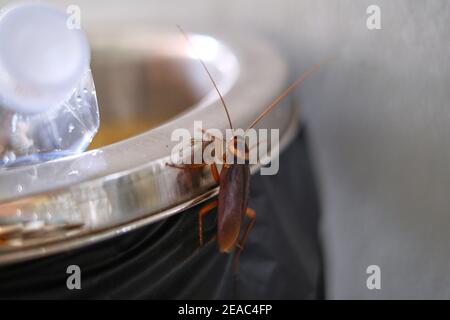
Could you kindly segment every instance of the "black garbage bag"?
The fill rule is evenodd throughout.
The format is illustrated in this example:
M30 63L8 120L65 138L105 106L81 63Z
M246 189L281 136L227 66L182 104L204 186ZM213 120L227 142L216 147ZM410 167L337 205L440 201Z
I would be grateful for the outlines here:
M312 299L323 298L323 271L321 249L318 234L319 208L313 172L309 156L306 131L301 130L294 141L280 156L280 169L278 174L273 176L253 175L251 183L251 196L249 205L257 212L257 219L239 263L238 274L233 274L232 267L233 254L219 254L214 238L216 218L216 213L207 215L205 233L208 242L200 249L198 243L198 206L162 221L96 244L43 258L0 267L0 298L12 299L33 298L70 299L76 298L103 299L113 298L120 299L273 299ZM81 290L68 290L66 283L69 276L66 272L69 265L78 265L81 271Z

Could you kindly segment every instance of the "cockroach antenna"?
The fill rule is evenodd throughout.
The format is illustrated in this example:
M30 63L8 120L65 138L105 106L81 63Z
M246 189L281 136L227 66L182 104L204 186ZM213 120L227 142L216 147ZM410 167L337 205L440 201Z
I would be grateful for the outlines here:
M250 165L247 161L243 164L233 163L223 165L219 173L216 162L209 164L203 161L202 164L186 164L182 166L171 165L174 167L184 170L189 170L203 168L209 165L214 180L219 186L219 191L218 198L203 206L199 211L198 220L199 244L203 247L203 221L205 216L217 208L217 225L216 238L220 252L234 252L233 265L233 273L237 274L239 257L244 248L250 233L256 221L256 211L248 207L248 203L250 195L250 182L251 176L250 169ZM262 112L251 124L245 133L254 126L289 94L309 76L317 71L321 65L330 60L331 58L318 64L307 70L295 81ZM233 130L231 119L225 101L207 67L203 60L196 54L198 58L214 86L219 96L227 115L231 130ZM178 28L192 47L194 49L187 35L179 25ZM233 136L230 146L234 148L234 142L237 142L237 137ZM248 217L248 223L244 226L244 218ZM238 151L233 154L238 155Z
M219 96L227 116L229 124L231 130L233 130L233 127L230 115L227 106L223 97L215 81L207 67L206 64L201 57L196 51L194 46L190 40L188 35L186 33L181 27L180 25L177 25L177 27L184 37L196 56L199 61L206 72Z
M306 80L306 78L318 71L321 66L335 59L335 55L329 58L322 61L303 72L300 77L296 80L281 94L256 118L246 130L244 136L248 133L248 131L252 128L262 119L277 106L280 102L302 83Z

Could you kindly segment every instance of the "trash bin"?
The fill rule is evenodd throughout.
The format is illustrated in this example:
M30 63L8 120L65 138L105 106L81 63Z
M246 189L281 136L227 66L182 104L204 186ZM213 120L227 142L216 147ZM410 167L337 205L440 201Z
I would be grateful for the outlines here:
M300 127L296 104L287 99L258 125L262 128L280 129L280 158L278 175L260 176L257 168L253 168L250 203L257 213L256 223L240 261L238 274L231 271L231 255L218 253L215 237L216 214L208 215L205 230L207 243L201 248L198 242L198 212L200 204L216 196L218 190L208 170L179 170L166 166L174 143L169 137L175 128L186 128L192 131L194 120L202 120L208 127L226 129L229 122L207 77L186 42L179 34L145 29L107 31L93 35L93 69L102 116L102 124L93 150L80 155L36 165L0 170L0 298L240 298L244 299L269 298L321 298L323 286L322 258L318 236L319 206L308 149L307 131ZM226 98L235 127L244 128L287 86L287 67L276 51L263 41L249 37L217 39L209 36L194 35L196 48L207 53L206 61ZM67 285L68 267L73 265L81 269L81 289L70 290Z

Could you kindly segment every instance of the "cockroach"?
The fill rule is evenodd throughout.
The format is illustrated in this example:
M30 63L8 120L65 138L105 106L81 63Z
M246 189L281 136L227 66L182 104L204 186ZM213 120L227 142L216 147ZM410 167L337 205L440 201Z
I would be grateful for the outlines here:
M234 272L236 272L240 254L244 251L245 244L256 220L256 211L248 207L250 187L250 166L248 162L249 149L244 138L245 134L271 111L287 96L305 80L310 75L316 72L325 61L323 61L307 70L270 104L250 125L246 130L244 136L234 136L225 144L235 159L240 158L245 161L242 165L235 162L231 163L223 163L220 174L216 163L210 164L211 172L215 182L219 184L219 189L218 198L205 205L200 209L198 217L198 226L200 248L203 245L203 220L205 216L216 208L218 213L217 224L217 241L220 252L230 253L234 251L235 254L233 266ZM230 128L233 132L233 127L230 115L225 100L204 61L197 55L198 59L217 93L226 114ZM200 169L209 165L205 163L199 164L184 164L180 165L168 164L170 166L181 169ZM179 25L178 28L192 48L195 49L191 43L189 37ZM245 143L245 154L239 153L237 146L241 143ZM245 217L249 218L246 228L243 226Z

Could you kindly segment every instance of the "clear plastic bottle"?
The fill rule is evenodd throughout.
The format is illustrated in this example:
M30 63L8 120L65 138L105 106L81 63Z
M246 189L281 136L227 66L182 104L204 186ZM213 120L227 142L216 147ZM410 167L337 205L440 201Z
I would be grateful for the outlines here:
M94 84L90 68L90 48L85 35L80 29L70 28L68 14L53 7L37 3L31 3L12 6L2 10L0 16L0 168L49 160L81 152L87 148L99 128L99 114Z

